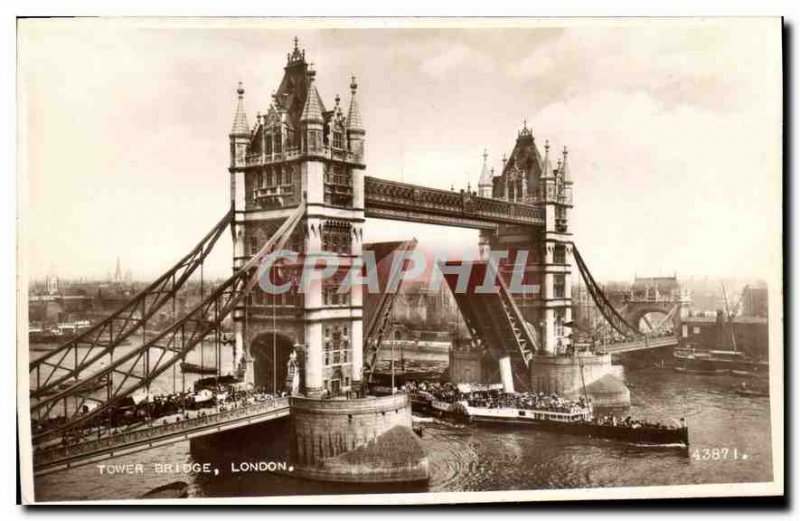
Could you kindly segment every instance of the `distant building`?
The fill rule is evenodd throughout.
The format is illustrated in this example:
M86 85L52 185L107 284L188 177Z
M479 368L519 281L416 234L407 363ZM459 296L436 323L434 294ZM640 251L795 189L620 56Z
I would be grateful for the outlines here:
M50 295L55 295L59 293L59 282L56 276L50 275L52 276L48 276L46 283L46 293Z
M448 287L442 283L439 289L433 291L428 288L426 283L404 285L396 298L392 313L392 318L395 323L405 325L407 329L430 330L436 330L447 331L459 318L457 307Z
M682 297L686 298L686 291L682 289L676 276L670 277L636 277L629 293L629 300L638 302L679 301Z
M766 318L756 317L740 316L732 318L730 323L726 323L723 312L719 311L716 317L702 316L695 316L685 317L682 324L681 343L687 347L692 347L699 350L734 350L734 340L736 350L744 350L756 358L767 359L769 341L768 326ZM731 332L731 325L733 329L733 336Z
M741 297L742 312L742 316L749 317L757 317L768 318L768 292L766 286L761 287L748 285L743 289Z
M123 275L121 267L120 259L121 258L117 257L115 271L112 280L112 282L119 284L124 282Z

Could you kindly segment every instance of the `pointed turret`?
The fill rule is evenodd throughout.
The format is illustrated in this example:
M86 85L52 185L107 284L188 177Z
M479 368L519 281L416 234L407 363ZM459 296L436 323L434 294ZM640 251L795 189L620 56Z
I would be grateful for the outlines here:
M492 174L487 164L488 152L484 149L483 158L483 163L478 185L478 194L482 197L492 197Z
M247 121L246 113L244 107L244 93L245 91L241 82L239 82L237 90L238 98L237 104L232 127L230 134L230 137L248 137L250 134L250 128Z
M352 76L350 87L351 91L351 99L347 119L347 129L350 134L357 133L365 134L365 131L361 117L359 108L356 97L357 85L355 76Z
M322 105L320 96L318 92L314 81L316 72L310 69L308 72L308 86L306 99L300 120L301 123L316 123L323 124L324 122L323 115L324 109Z
M347 117L346 126L349 147L350 151L358 162L363 163L364 159L365 131L356 97L357 85L355 76L352 76L350 85L351 93L350 104Z
M549 140L546 140L545 145L545 153L544 158L542 162L542 169L541 171L542 177L546 178L553 177L553 172L549 156L549 150L550 146L549 144Z
M569 170L567 158L568 156L568 150L566 145L563 150L563 162L561 168L561 176L565 183L570 183L572 182Z

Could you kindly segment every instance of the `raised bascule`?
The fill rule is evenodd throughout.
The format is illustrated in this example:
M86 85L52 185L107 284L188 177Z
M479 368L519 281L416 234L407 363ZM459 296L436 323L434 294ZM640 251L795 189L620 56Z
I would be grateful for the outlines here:
M61 417L34 432L34 470L40 474L151 448L157 445L200 438L291 416L290 451L299 476L339 481L416 481L428 479L428 460L420 448L402 464L379 457L386 443L419 444L411 428L411 410L406 394L371 395L369 387L395 295L384 288L399 285L379 261L414 249L417 240L373 245L362 243L367 217L478 229L481 260L475 262L466 292L452 292L471 334L469 356L485 370L476 371L483 381L500 381L507 391L530 389L573 394L605 378L611 370L611 346L604 352L578 352L572 344L571 267L574 261L600 313L624 339L628 351L676 344L676 338L652 338L636 329L605 297L576 248L569 226L573 184L566 147L557 154L546 141L542 150L526 123L497 176L488 166L486 154L477 191L435 189L366 176L366 130L360 112L357 80L352 78L346 103L337 95L327 108L316 84L316 76L295 40L282 80L265 111L249 124L241 83L230 135L230 210L188 255L106 320L30 365L31 418ZM233 352L237 374L249 387L288 397L161 425L148 425L103 437L70 441L69 434L103 416L138 393L148 393L156 378L171 371L174 383L177 365L204 342ZM189 276L200 268L222 232L229 227L233 236L233 276L205 293L201 302L182 316L175 312L176 295ZM335 256L339 270L297 292L292 263L275 264L266 275L284 279L295 290L273 296L262 289L261 263L267 255L285 249L324 265ZM337 291L343 279L361 271L365 250L377 255L381 293L371 297L355 282L346 292ZM159 310L173 307L174 322L165 329L148 329L148 322ZM499 289L489 295L474 291L489 269L497 269ZM452 290L457 286L456 270L465 263L454 261L438 266ZM522 268L524 293L511 293L516 266ZM228 321L233 320L233 341L226 341Z

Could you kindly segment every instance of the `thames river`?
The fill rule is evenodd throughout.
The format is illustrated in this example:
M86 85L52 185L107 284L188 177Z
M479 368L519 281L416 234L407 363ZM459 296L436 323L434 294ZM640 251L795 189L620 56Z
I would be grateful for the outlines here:
M690 448L653 448L532 430L512 430L470 425L462 426L431 418L415 417L415 421L424 425L422 442L428 453L431 467L431 479L427 487L365 486L329 484L300 480L269 472L231 473L230 466L242 461L277 460L261 443L244 444L240 447L228 447L216 455L212 467L221 469L218 474L198 472L156 473L155 464L180 464L194 462L188 441L108 461L102 463L141 463L144 469L141 475L102 475L96 466L90 465L36 478L37 500L113 499L136 498L154 488L175 481L187 481L191 497L207 497L421 491L488 491L714 483L756 482L772 480L769 401L767 397L742 397L730 389L742 380L731 376L680 374L670 370L628 369L621 374L631 390L632 404L624 414L661 421L684 417L690 426ZM276 429L275 438L288 429ZM205 457L196 463L209 463Z

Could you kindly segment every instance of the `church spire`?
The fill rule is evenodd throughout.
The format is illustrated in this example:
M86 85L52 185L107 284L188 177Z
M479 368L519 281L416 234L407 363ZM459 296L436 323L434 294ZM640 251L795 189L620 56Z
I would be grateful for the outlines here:
M238 98L237 104L230 136L233 137L247 137L250 135L250 131L244 107L244 93L245 91L241 82L239 82L237 90Z
M351 99L347 119L347 129L350 134L357 133L365 133L365 130L362 121L358 104L356 99L357 85L355 75L351 79L350 90L351 88Z

